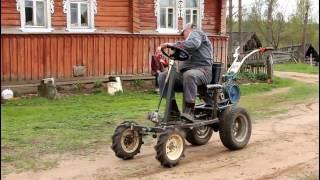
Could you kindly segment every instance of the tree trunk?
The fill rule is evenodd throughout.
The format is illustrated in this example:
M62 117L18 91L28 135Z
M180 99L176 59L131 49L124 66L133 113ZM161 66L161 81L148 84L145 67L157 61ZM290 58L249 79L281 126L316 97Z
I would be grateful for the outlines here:
M273 44L272 41L273 43L272 30L272 18L273 8L273 4L274 0L269 0L268 5L268 11L267 15L268 27L267 31L268 45L272 45Z
M229 53L231 56L232 52L232 39L233 41L232 37L232 33L233 19L233 15L232 8L233 10L232 4L232 0L229 0L229 52L231 53ZM229 58L232 59L232 56Z
M303 57L299 58L300 64L302 59L304 62L305 58L306 46L307 32L308 18L309 4L309 0L305 0L304 3L305 3L304 6L305 4L304 11L304 20L303 35L302 45L303 45L302 52L302 56Z
M238 4L239 11L238 9L239 21L239 39L240 53L244 51L243 50L241 46L242 38L242 0L239 0L239 6Z

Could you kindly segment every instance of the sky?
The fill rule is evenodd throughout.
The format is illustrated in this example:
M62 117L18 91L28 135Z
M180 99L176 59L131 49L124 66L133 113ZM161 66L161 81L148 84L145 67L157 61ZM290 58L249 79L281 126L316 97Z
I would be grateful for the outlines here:
M278 0L279 8L284 13L286 18L296 11L296 4L297 0ZM315 21L319 22L319 0L310 0L311 2L312 9L311 10L311 16ZM250 9L252 4L255 0L242 0L243 7ZM238 6L238 0L233 0L233 5L236 9ZM227 0L227 4L228 4L228 0Z

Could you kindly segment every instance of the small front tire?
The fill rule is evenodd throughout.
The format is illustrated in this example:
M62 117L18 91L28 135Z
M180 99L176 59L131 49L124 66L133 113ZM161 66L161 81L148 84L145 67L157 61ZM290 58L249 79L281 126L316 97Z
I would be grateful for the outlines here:
M140 149L142 144L143 144L142 140L142 136L140 135L138 131L134 130L131 129L130 126L121 125L116 128L116 129L112 137L112 145L111 147L113 151L114 151L116 156L124 160L132 159L136 154L140 153ZM124 122L126 123L122 123L122 124L129 123L129 122ZM136 124L137 123L131 122L130 123Z
M157 143L155 147L156 153L156 159L160 162L163 167L168 167L170 168L176 166L184 155L185 146L185 142L183 137L181 133L177 130L172 129L168 129L163 133L161 133L158 139Z

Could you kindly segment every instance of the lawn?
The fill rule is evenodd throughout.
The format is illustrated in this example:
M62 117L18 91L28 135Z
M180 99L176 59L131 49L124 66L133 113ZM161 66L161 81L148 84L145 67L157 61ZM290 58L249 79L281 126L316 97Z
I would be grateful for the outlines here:
M111 136L116 125L125 120L134 120L140 123L152 124L145 120L147 112L155 110L158 100L159 95L152 92L126 92L114 96L110 96L104 92L95 94L80 94L73 96L65 96L53 101L38 97L28 98L23 98L6 102L1 108L1 164L6 166L4 173L8 173L14 171L32 170L49 168L57 164L57 160L42 158L52 154L56 154L71 153L80 151L85 152L93 149L106 148L110 147ZM240 105L248 109L254 120L255 119L268 116L272 113L280 113L287 110L283 104L286 103L296 103L304 101L308 99L318 97L319 90L317 85L306 85L303 83L292 80L276 78L275 76L273 84L268 84L264 83L247 85L241 85L241 93L242 95ZM277 94L267 98L260 93L283 87L291 87L288 92ZM181 100L181 93L177 96L179 103Z
M318 74L319 74L319 67L311 66L308 64L297 63L297 64L286 63L284 64L274 64L274 66L273 66L275 71L295 72L301 73Z

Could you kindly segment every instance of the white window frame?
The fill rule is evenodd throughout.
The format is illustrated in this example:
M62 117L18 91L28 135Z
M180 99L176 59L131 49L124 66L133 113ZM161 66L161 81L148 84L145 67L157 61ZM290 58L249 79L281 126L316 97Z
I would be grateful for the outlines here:
M156 0L155 3L155 7L156 13L155 11L157 18L157 27L156 31L158 31L160 33L178 33L178 21L177 12L177 8L176 8L178 3L176 1L174 6L162 7L160 7L160 1L162 0ZM169 27L163 28L161 28L160 16L160 10L161 8L165 8L166 10L166 23L167 21L166 27L168 24L168 9L172 8L173 10L173 28L167 28Z
M16 0L16 7L18 12L19 10L20 14L20 18L21 26L20 30L24 32L50 32L54 29L51 26L51 14L55 13L54 12L54 1L52 0L32 0L33 2L33 13L36 14L36 4L35 2L39 1L44 2L44 8L46 8L45 15L47 17L44 17L45 25L43 26L34 26L26 25L25 6L25 0Z
M186 21L186 15L187 15L186 11L189 10L190 10L191 16L191 23L193 20L193 10L197 10L197 28L200 29L201 29L201 23L202 25L201 21L202 19L200 14L201 10L200 12L201 7L200 4L200 0L197 0L198 6L197 8L187 8L185 5L184 9L184 13L183 24L184 26L187 22ZM186 1L188 0L184 0ZM186 6L186 3L185 4Z
M67 26L66 30L70 32L93 32L96 30L95 27L94 15L97 14L97 5L96 0L63 0L63 10L67 17ZM80 14L81 10L80 6L79 4L83 3L87 3L88 5L88 26L81 26L75 27L71 25L71 3L77 3L78 5L78 15ZM82 17L80 15L77 20L81 22L81 20L78 20Z
M160 1L162 0L154 0L154 5L155 15L157 18L157 27L156 31L157 31L160 33L177 33L179 32L178 27L178 20L181 16L183 19L183 25L187 24L185 23L185 17L185 1L187 0L175 0L176 6L175 4L174 11L174 28L160 28ZM202 20L204 17L204 0L198 0L198 8L188 8L190 9L194 9L198 10L198 22L197 26L200 30L202 27Z

